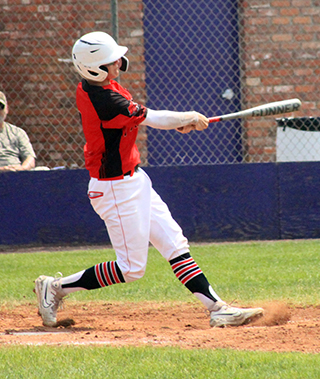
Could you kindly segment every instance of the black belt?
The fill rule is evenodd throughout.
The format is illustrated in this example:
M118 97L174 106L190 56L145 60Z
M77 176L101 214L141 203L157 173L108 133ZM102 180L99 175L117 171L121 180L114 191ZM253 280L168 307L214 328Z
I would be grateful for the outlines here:
M134 168L133 171L136 172L138 171L139 165L138 163ZM131 169L129 172L128 170L128 172L124 174L124 176L128 176L131 175L132 171Z

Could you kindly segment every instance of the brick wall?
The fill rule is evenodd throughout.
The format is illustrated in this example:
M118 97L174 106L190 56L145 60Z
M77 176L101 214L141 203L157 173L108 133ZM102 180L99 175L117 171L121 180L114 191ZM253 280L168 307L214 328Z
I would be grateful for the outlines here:
M303 103L301 111L293 115L296 116L309 116L316 117L320 116L320 93L319 89L320 75L320 0L244 0L240 9L241 33L241 61L243 97L243 107L249 107L268 102L298 97ZM275 161L276 151L276 124L274 117L247 121L245 125L245 132L246 148L252 161L261 161L260 157L263 155L265 161Z
M85 33L95 30L100 30L112 33L110 1L100 0L93 1L83 0L52 0L45 2L38 0L0 0L0 69L1 76L0 89L6 93L9 103L10 109L7 121L25 129L30 137L38 158L37 164L51 167L77 165L82 168L84 164L82 149L84 140L75 101L76 86L80 78L74 69L71 60L71 51L74 41ZM131 63L130 71L122 75L121 84L129 88L136 101L145 103L145 86L142 21L142 0L119 0L119 43L129 47L128 57ZM141 129L138 139L138 144L144 160L146 160L146 131Z
M25 129L28 133L38 156L37 165L58 166L69 166L74 163L83 168L82 147L84 140L75 104L75 90L79 79L70 60L72 45L79 36L93 30L101 30L112 33L110 1L68 0L0 0L0 72L1 76L0 89L6 92L10 107L8 121ZM320 116L319 105L320 37L320 0L239 0L240 30L240 51L242 94L242 107L246 108L271 101L299 97L303 103L302 110L296 116ZM121 75L121 84L129 89L137 102L146 103L144 54L143 41L143 0L118 0L119 18L119 43L129 47L130 71ZM249 153L249 162L275 161L276 151L276 123L273 117L246 121L244 131L245 150ZM139 133L138 144L145 165L147 162L147 133L144 127Z

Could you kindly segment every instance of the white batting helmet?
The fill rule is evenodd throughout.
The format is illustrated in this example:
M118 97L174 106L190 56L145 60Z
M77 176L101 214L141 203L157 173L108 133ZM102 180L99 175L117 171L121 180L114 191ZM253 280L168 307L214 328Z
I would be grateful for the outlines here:
M124 46L119 46L113 38L108 34L104 32L92 32L87 34L86 34L76 41L72 50L72 56L73 62L80 75L86 79L99 82L104 81L108 75L108 71L106 67L100 67L116 61L122 57L122 62L120 70L127 71L129 64L129 60L124 56L128 50L128 48Z

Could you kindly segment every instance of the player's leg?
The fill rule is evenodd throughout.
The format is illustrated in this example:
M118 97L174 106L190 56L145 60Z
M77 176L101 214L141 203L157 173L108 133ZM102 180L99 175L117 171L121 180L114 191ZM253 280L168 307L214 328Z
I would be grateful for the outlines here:
M151 218L150 241L155 247L164 257L170 264L177 278L211 311L214 307L216 302L221 300L219 296L215 293L207 279L200 268L191 256L188 241L184 236L181 228L173 218L167 206L156 192L152 189L151 214Z
M126 177L122 180L107 182L92 181L93 183L89 188L89 193L92 205L96 212L105 222L112 245L116 252L117 260L98 264L84 271L61 279L62 288L68 293L83 289L90 290L118 283L130 282L141 278L144 274L147 262L147 256L149 240L150 218L150 186L146 181L143 175L141 176L138 171L133 177ZM102 192L104 196L99 196Z
M55 325L57 309L63 297L72 292L83 290L90 290L120 283L130 282L141 278L144 274L146 266L149 242L150 218L150 180L144 175L138 172L131 177L126 177L122 180L106 182L91 180L89 186L89 194L93 208L105 222L114 249L117 257L117 261L102 262L87 269L63 278L56 279L52 277L40 276L36 281L36 290L39 306L39 310L45 325Z
M245 309L241 309L229 306L224 302L220 298L213 289L202 271L190 254L188 242L184 236L180 227L172 217L166 205L154 190L151 197L151 218L150 241L169 262L177 278L203 303L210 313L210 326L240 325L246 323L263 314L262 308Z

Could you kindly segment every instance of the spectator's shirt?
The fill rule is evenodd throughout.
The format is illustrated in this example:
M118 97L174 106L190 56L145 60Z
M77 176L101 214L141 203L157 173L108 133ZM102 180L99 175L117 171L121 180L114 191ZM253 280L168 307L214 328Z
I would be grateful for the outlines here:
M24 130L14 125L4 122L3 129L0 129L0 167L11 165L16 165L21 164L25 161L28 156L32 156L36 159L36 156L27 134Z
M85 163L86 167L89 171L91 177L103 180L108 180L121 179L125 173L133 170L136 165L140 163L140 155L136 144L136 140L138 132L138 126L146 117L148 109L144 106L133 102L131 94L119 84L115 81L111 80L111 84L103 87L89 85L86 79L79 83L77 90L77 106L80 113L84 133L86 141L84 148Z

